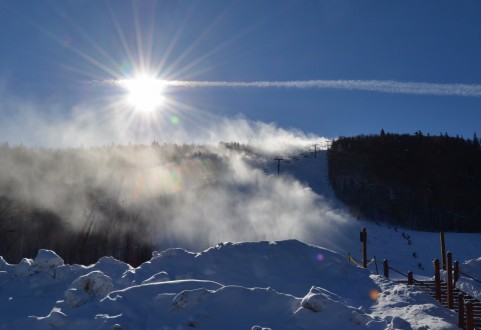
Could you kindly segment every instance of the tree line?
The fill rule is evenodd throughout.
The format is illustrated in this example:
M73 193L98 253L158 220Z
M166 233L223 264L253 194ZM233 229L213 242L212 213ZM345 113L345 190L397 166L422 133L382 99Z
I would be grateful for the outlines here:
M353 214L376 221L397 225L419 230L436 231L479 232L481 228L481 195L479 191L481 184L481 153L480 142L475 133L471 140L460 137L451 137L446 134L435 136L424 135L420 130L413 135L385 133L383 129L379 135L361 135L353 137L342 137L334 141L328 152L329 177L336 196L345 203Z

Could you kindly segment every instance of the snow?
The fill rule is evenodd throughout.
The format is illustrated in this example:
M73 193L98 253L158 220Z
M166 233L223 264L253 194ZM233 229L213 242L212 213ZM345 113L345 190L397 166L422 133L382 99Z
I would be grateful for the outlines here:
M397 283L349 263L346 257L334 251L293 240L273 242L222 243L198 254L180 249L171 249L154 254L151 260L135 269L113 258L103 258L95 265L70 267L53 262L57 257L53 252L49 253L52 260L45 263L53 266L39 271L35 263L22 266L25 271L20 274L6 263L1 277L0 306L2 313L0 329L49 329L53 328L76 329L188 329L192 328L219 329L317 329L321 323L325 329L455 329L456 315L416 288ZM57 270L62 270L62 276L56 278ZM111 278L124 279L116 282Z
M80 306L96 298L102 298L104 297L113 290L113 286L111 278L100 271L96 270L79 277L72 283L70 287L65 293L65 297L68 305L72 308Z
M50 329L54 328L77 329L188 329L193 328L218 329L317 329L321 323L324 329L433 329L455 329L456 314L444 308L433 299L414 287L394 282L350 263L345 256L333 251L294 240L272 242L223 243L197 254L180 249L171 249L153 254L152 259L135 269L113 258L103 258L95 265L69 267L60 263L45 263L53 266L39 270L35 264L22 263L23 272L18 273L15 268L3 263L0 283L1 329ZM55 253L41 252L52 260L56 260ZM61 269L62 277L54 276Z
M0 258L0 329L149 329L176 330L197 328L202 329L364 329L456 329L457 314L445 308L418 288L394 281L404 276L392 272L391 280L378 275L374 264L365 269L356 266L348 260L347 253L351 254L356 260L360 259L359 229L366 227L368 231L368 256L379 260L388 259L391 266L405 273L411 269L417 278L432 277L432 260L439 257L439 234L413 231L381 225L363 220L352 219L350 225L331 223L327 233L330 240L318 239L327 245L321 247L316 241L306 243L295 239L271 241L239 242L223 242L199 252L176 248L154 252L151 259L136 268L110 257L101 258L97 263L87 266L66 264L54 251L40 250L35 259L23 259L18 265L10 265ZM481 278L481 241L478 234L462 234L446 233L447 248L453 250L456 259L460 260L460 270L476 278ZM344 212L330 190L326 176L312 176L312 172L325 167L325 157L319 152L319 157L302 160L297 167L285 168L285 175L291 175L306 184L337 212ZM462 277L457 286L476 296L481 298L481 284L470 278ZM317 181L309 181L309 177L315 177Z
M37 256L34 260L34 263L36 267L40 270L45 270L51 268L55 268L55 267L64 265L64 262L62 258L58 256L55 252L49 250L41 249L38 252Z

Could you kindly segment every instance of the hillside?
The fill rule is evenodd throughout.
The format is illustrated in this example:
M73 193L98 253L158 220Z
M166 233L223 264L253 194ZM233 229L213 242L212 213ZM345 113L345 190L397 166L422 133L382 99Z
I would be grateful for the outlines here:
M474 140L444 136L424 136L420 131L414 135L384 134L379 135L348 137L340 138L334 141L329 152L329 177L336 195L349 209L352 214L372 220L419 230L477 232L481 231L481 196L478 191L481 181L481 151L479 142L475 135Z
M164 144L111 146L98 148L81 148L57 150L0 145L0 253L8 262L17 263L25 257L34 258L39 248L54 250L68 263L91 264L103 256L111 256L135 266L150 259L151 251L175 247L202 250L223 241L272 240L295 238L310 242L320 228L316 226L321 218L328 222L335 221L337 216L326 203L324 208L318 207L320 197L284 171L288 167L308 159L304 158L287 163L288 157L305 153L308 146L320 140L301 140L250 146L235 143L221 143L217 145L182 145ZM281 156L287 159L281 163L281 176L277 175L274 158ZM303 219L297 226L291 226L295 219Z
M68 262L53 251L43 249L35 252L31 258L10 264L0 259L0 329L178 329L316 329L321 326L326 329L456 329L456 315L416 288L393 282L378 275L377 264L370 265L366 271L348 262L347 253L360 260L359 228L368 228L368 258L389 259L390 266L404 273L411 269L418 279L432 276L431 261L439 255L439 234L418 232L352 217L336 198L328 179L327 151L313 148L314 140L294 147L268 151L237 144L225 144L207 149L196 146L173 147L175 157L165 165L152 167L158 169L177 169L177 189L161 190L163 210L147 224L161 220L163 215L170 214L170 228L163 223L162 230L148 233L158 238L158 249L136 268L110 257L103 257L87 266ZM479 234L447 233L447 247L461 263L460 269L480 279L481 273ZM134 155L117 147L101 150L72 151L73 155L91 155L82 161L94 163L97 175L96 185L118 184L118 176L108 176L109 180L98 180L101 175L119 169L111 156ZM160 145L137 148L136 160L121 156L123 166L147 170L159 160ZM459 281L464 290L480 298L480 286L467 277ZM56 174L78 172L76 184L81 185L79 167L57 166ZM134 191L139 196L153 196L160 192L145 184ZM22 236L24 248L39 245L38 236ZM58 235L60 229L54 226L45 228L46 238ZM199 173L210 173L205 180L188 181L189 173L193 177ZM32 176L19 182L45 183L46 177L34 181ZM107 219L96 215L92 230ZM185 213L190 207L197 222L189 221ZM100 243L101 236L89 236L87 242ZM59 217L70 228L84 228ZM117 253L123 257L125 245L117 245ZM403 279L403 275L393 272L392 279ZM212 165L201 167L186 164L208 164L209 158ZM108 235L121 243L123 236ZM55 187L54 175L47 182ZM51 154L44 154L44 161L51 159ZM130 190L121 188L121 197ZM133 220L149 218L145 214ZM38 203L44 199L31 199ZM177 212L170 212L175 205Z

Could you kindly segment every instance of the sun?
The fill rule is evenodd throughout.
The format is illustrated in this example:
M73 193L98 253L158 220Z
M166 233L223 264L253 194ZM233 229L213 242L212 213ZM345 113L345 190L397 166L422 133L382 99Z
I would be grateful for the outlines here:
M127 90L127 100L128 104L134 107L136 111L149 113L154 111L163 105L165 101L164 90L164 83L160 80L146 76L140 76L133 79L124 80L123 82Z

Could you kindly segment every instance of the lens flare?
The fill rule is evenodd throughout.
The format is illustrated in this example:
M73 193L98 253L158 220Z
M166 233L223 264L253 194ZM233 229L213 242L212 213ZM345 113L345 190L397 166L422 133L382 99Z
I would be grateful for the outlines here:
M318 255L317 253L316 259L319 261L323 261L324 259L324 255L320 253Z
M179 117L175 116L171 116L170 118L170 122L175 125L177 125L181 122L180 121Z
M124 62L120 65L119 70L120 68L120 73L126 76L126 75L130 74L131 71L132 73L132 68L130 64L126 62Z
M139 170L133 178L133 182L126 183L126 191L128 191L127 187L131 188L126 197L136 199L141 199L155 197L161 195L172 195L192 188L199 184L199 180L212 174L213 169L212 162L208 160L203 160L193 159L188 161L184 161L177 163L172 163L148 169Z
M372 289L371 291L370 289L369 295L371 299L375 301L378 300L380 293L377 289Z

